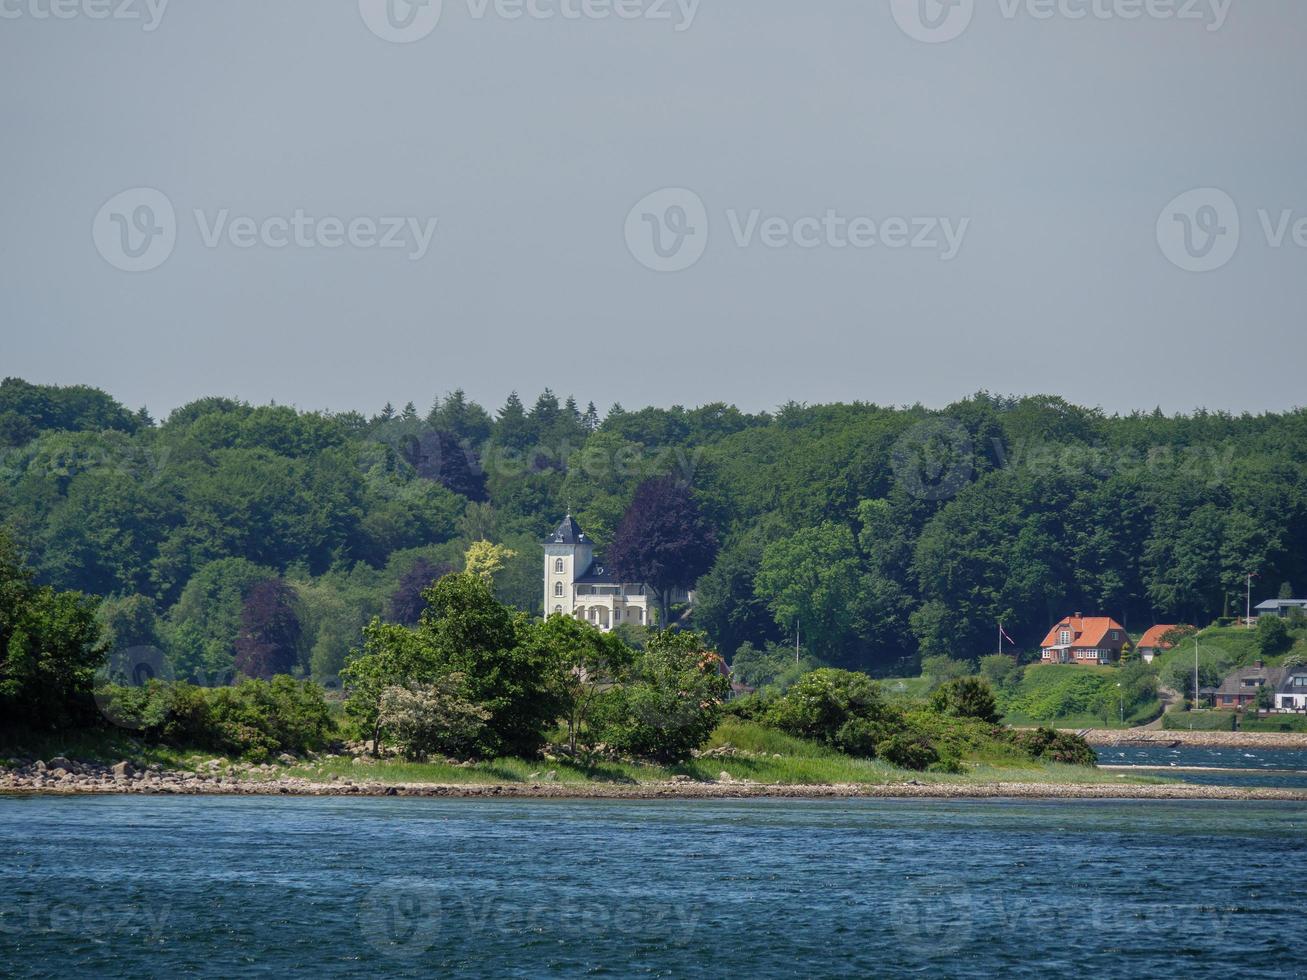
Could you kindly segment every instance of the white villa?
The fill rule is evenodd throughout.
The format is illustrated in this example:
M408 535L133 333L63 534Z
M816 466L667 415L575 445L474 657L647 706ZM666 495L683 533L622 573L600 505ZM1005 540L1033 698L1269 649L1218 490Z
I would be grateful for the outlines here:
M605 567L602 558L595 555L593 543L569 513L544 543L544 615L566 614L589 622L606 632L621 624L651 625L652 613L658 606L653 590L644 585L619 582ZM673 602L691 602L691 595L683 591L674 596Z

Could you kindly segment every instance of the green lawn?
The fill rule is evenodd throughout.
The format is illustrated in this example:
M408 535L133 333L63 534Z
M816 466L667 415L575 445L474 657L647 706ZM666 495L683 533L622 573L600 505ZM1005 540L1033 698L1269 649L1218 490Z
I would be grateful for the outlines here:
M1194 710L1189 712L1177 711L1170 712L1164 717L1163 728L1169 731L1233 731L1235 727L1235 716L1233 712L1223 711Z

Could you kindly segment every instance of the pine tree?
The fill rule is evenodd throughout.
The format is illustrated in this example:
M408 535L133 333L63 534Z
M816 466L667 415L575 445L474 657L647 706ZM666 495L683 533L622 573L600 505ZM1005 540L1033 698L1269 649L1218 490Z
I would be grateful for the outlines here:
M525 450L530 446L530 428L524 407L516 391L510 394L504 407L500 410L495 432L496 440L500 445L510 449Z

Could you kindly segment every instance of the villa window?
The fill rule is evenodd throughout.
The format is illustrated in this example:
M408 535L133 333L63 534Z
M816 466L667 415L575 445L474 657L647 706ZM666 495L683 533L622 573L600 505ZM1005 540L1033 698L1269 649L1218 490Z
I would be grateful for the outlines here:
M563 608L561 605L557 605L554 610L555 614L563 614Z
M564 572L565 568L564 561L561 557L555 561L555 571L560 574Z
M1071 634L1069 630L1062 630L1059 635L1059 643L1062 645L1068 645L1071 641Z
M564 594L564 586L562 582L556 582L554 593L556 597L562 597Z

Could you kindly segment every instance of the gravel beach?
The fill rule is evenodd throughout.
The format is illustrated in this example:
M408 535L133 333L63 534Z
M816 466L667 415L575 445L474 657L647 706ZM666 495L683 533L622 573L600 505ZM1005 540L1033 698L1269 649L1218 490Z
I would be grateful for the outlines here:
M367 796L380 797L602 799L849 798L918 798L963 799L1005 798L1052 799L1285 800L1307 802L1307 791L1175 784L1151 785L998 782L990 783L948 783L909 781L889 784L791 785L762 784L723 778L709 783L686 779L640 784L602 783L573 784L545 781L488 785L468 784L411 784L361 780L318 782L296 777L248 778L187 772L137 771L125 763L107 767L52 760L66 765L31 764L0 773L0 794L81 794Z

